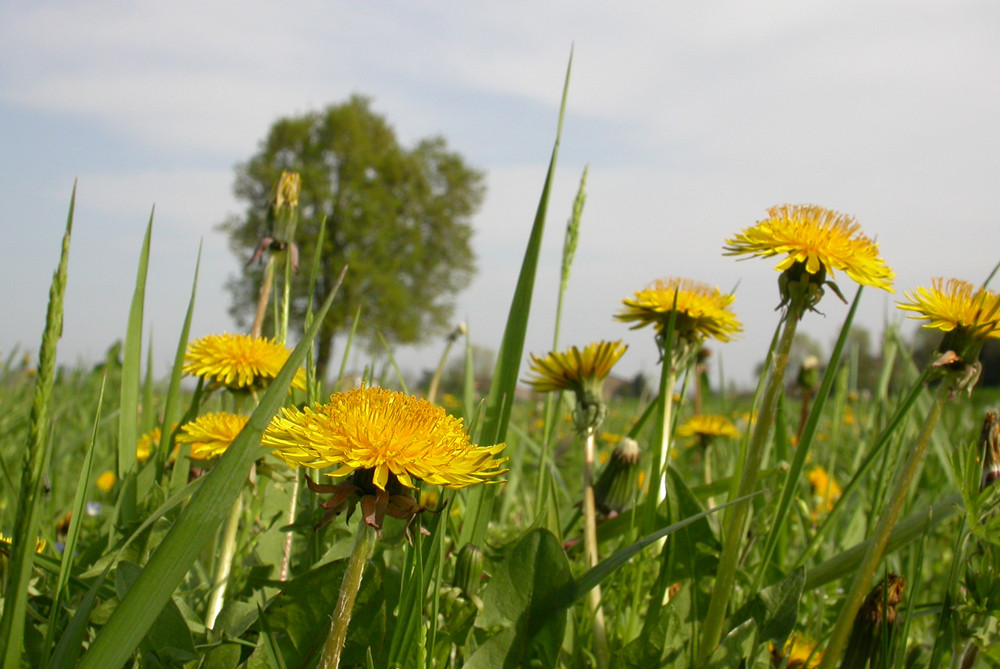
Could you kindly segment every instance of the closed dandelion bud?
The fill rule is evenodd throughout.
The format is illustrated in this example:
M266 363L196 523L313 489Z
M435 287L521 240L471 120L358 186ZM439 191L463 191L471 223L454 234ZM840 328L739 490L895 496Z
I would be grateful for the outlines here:
M990 411L987 415L983 427L980 439L980 449L983 467L980 490L984 490L1000 478L1000 420L995 412Z
M891 635L897 618L897 609L902 600L906 582L902 577L895 574L889 574L886 580L876 585L866 597L855 619L843 660L840 669L864 669L871 659L871 666L880 666L878 659L883 647L889 645L882 632Z
M477 595L481 588L481 582L483 571L484 559L482 551L479 547L473 544L465 544L459 552L453 582L454 586L461 589L464 595L469 598Z
M283 171L280 177L276 191L275 198L275 210L280 209L285 205L293 209L297 207L301 188L301 180L300 175L296 172Z
M594 495L597 508L606 515L624 512L633 506L639 494L638 464L640 452L638 442L625 436L616 447L594 487Z

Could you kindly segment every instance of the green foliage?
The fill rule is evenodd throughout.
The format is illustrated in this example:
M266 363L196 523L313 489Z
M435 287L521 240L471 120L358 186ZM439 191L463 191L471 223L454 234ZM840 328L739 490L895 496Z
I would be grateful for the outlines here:
M284 169L301 174L298 227L293 240L302 259L313 258L323 220L327 227L315 284L316 295L328 294L345 264L350 269L341 288L341 296L317 337L319 378L325 378L334 336L346 332L358 307L365 313L357 334L373 345L379 332L392 344L419 342L445 328L452 313L451 298L467 285L475 271L471 221L485 193L484 174L472 168L439 137L425 138L410 149L401 145L388 121L371 109L370 99L355 95L344 103L274 122L255 155L237 168L235 195L247 205L244 214L227 220L221 227L230 235L230 247L244 260L265 237L277 238L271 218L274 186ZM251 262L228 286L233 296L232 313L242 320L253 315L262 279L261 264ZM293 276L291 321L301 327L306 309L308 276L301 272Z

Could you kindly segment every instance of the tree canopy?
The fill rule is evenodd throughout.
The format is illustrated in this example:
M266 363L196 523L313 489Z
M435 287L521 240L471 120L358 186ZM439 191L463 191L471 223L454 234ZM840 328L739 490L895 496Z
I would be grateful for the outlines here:
M248 259L263 237L275 237L269 214L275 185L284 169L302 175L297 230L293 241L297 244L303 268L293 277L291 322L301 324L307 303L308 269L314 255L322 220L326 218L326 237L321 250L316 295L326 296L346 263L348 270L339 294L317 338L317 367L324 379L335 335L349 330L358 307L362 314L357 335L371 343L377 331L393 344L417 343L444 330L452 314L454 295L467 286L475 271L471 221L485 194L484 174L469 166L440 136L422 139L411 148L401 146L391 125L380 115L372 111L370 98L356 95L343 104L276 121L254 156L236 168L235 195L247 205L242 215L232 217L220 226L230 237L230 248L241 258ZM263 274L260 263L250 263L226 284L232 296L231 313L242 326L253 316Z

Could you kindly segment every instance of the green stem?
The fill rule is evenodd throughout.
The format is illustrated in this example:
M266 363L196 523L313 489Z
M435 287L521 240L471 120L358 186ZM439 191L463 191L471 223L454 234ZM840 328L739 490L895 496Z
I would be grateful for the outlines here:
M595 451L595 429L591 425L585 431L584 490L584 539L586 558L588 568L594 568L599 562L596 529L596 506L593 486ZM605 622L601 605L601 590L599 584L588 592L588 604L593 620L593 631L594 651L597 667L601 669L605 669L610 665Z
M296 467L295 472L295 477L292 488L287 520L290 526L295 522L295 518L299 493L303 472L301 467ZM293 531L287 531L285 539L281 565L279 573L279 581L286 581L288 576L290 560L292 550L294 533Z
M871 580L882 558L891 533L930 440L933 430L940 417L945 400L951 391L949 383L941 382L933 405L922 427L916 443L904 464L897 474L894 488L877 526L837 618L820 669L830 669L836 666L847 642L857 613L871 586Z
M374 547L376 538L375 529L360 521L354 544L343 579L338 599L333 616L330 631L323 649L318 669L337 669L345 641L354 605L360 586L365 564Z
M751 500L747 499L730 507L725 519L723 546L713 590L703 627L698 651L700 663L705 661L721 640L726 611L733 588L739 555L743 544L744 532L751 506ZM772 365L767 379L761 408L751 437L735 497L744 497L754 492L761 464L775 416L788 358L798 321L793 309L789 308L783 320L783 327L772 357Z
M213 629L218 616L224 605L226 590L236 549L238 527L242 511L242 492L236 499L232 506L224 527L221 548L214 572L205 625L207 629Z

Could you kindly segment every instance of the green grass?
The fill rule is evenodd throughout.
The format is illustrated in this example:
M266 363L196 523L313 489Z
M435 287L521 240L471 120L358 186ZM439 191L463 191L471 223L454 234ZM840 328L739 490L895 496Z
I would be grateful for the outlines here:
M827 361L822 385L800 434L801 395L793 385L783 389L752 497L749 521L718 648L697 648L722 550L722 515L707 506L732 504L755 397L708 392L701 410L731 418L740 436L716 440L711 451L712 482L704 482L705 453L683 439L673 438L666 500L657 507L644 496L633 510L602 520L597 530L601 563L588 571L583 553L581 513L583 449L572 423L572 395L516 400L539 247L559 145L558 134L544 185L491 387L480 396L472 386L471 345L467 339L467 382L445 401L480 443L506 442L509 470L502 485L435 491L445 508L417 517L427 536L389 518L361 583L341 666L457 667L594 666L593 622L584 595L599 583L610 651L616 667L690 667L701 654L707 667L763 666L791 634L824 643L891 490L893 474L915 443L936 391L923 385L908 342L890 327L880 345L875 387L860 388L858 353L842 342ZM139 256L136 292L122 351L97 368L54 368L66 257L55 277L40 367L9 351L0 368L0 529L15 542L1 542L3 667L314 667L329 626L359 514L320 525L322 499L296 483L297 473L259 447L260 434L279 407L307 396L285 393L294 367L307 362L307 348L329 302L320 307L285 369L252 407L251 422L222 458L191 478L185 453L173 463L171 427L224 403L180 384L186 325L169 378L151 378L151 352L142 335L145 268L151 253L147 237ZM882 636L880 666L948 666L977 646L980 666L998 666L1000 654L994 645L1000 599L1000 530L992 512L996 495L979 492L978 439L986 412L1000 400L1000 391L989 387L946 403L876 575L901 574L907 584L892 637ZM596 445L604 459L627 434L639 440L646 489L658 450L657 397L611 398ZM222 540L221 526L238 496L243 499L224 608L213 630L205 628L207 602ZM456 556L467 542L480 546L485 560L478 587L455 585ZM809 473L824 468L844 493L828 507L810 488ZM136 462L136 437L154 426L165 428L153 458ZM695 413L691 392L674 405L675 426ZM293 534L289 581L278 580L287 533ZM588 238L581 196L571 238ZM95 483L102 472L115 473L116 485L103 491ZM194 287L189 310L172 316L188 324L196 304ZM286 519L294 496L297 512L293 524ZM582 347L570 331L559 337Z

